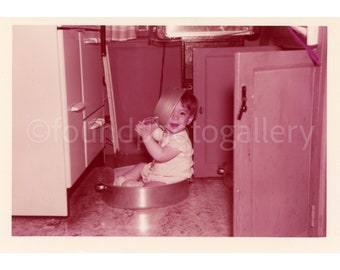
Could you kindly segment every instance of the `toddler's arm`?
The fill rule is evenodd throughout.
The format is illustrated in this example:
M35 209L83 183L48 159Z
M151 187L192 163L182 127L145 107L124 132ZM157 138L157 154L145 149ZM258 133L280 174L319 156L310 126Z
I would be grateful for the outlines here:
M151 125L146 125L140 122L136 125L135 131L141 136L146 147L150 155L157 161L161 162L165 162L173 158L179 154L180 150L177 149L169 146L162 147L154 140L152 136L152 132L154 131L154 127Z

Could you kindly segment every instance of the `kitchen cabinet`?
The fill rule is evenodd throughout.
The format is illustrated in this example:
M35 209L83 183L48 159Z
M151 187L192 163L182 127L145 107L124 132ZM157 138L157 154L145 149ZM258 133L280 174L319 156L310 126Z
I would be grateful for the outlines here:
M13 122L12 193L12 215L47 216L68 216L68 190L72 187L98 154L102 152L104 147L104 102L103 67L101 59L100 45L88 44L84 42L82 37L85 30L57 30L57 26L13 26L13 33Z
M325 131L324 120L325 80L324 69L326 65L325 48L324 40L326 35L321 28L318 51L322 65L315 65L305 50L268 52L238 52L235 57L235 72L234 121L235 125L234 142L234 191L233 204L234 220L233 224L234 236L279 237L293 237L326 236L320 229L324 228L325 220L325 162L324 158L325 146L322 138ZM322 172L316 170L311 164L315 164L316 168Z
M234 134L234 116L233 112L234 106L235 55L237 52L264 51L272 51L280 49L274 46L259 46L257 47L242 47L198 48L193 48L193 90L198 100L200 106L197 118L194 124L194 136L193 140L195 152L195 163L194 165L195 177L220 177L219 168L231 171L233 166Z
M234 236L308 236L310 220L309 198L310 190L310 167L312 126L313 96L315 68L306 51L290 51L286 52L237 53L235 108L235 124L234 215ZM248 110L240 114L240 108L244 99Z
M194 50L193 90L200 103L199 113L194 127L195 169L195 177L218 177L218 168L229 169L233 174L233 234L237 237L292 237L325 236L326 197L325 154L325 133L326 51L326 30L320 26L319 43L315 52L320 58L321 66L317 66L305 50L280 50L276 47L228 48L199 48Z
M68 137L73 142L66 145L66 149L71 152L66 157L75 157L70 160L71 164L70 169L71 175L67 177L68 188L72 186L81 174L85 168L89 166L91 162L103 147L105 140L103 132L104 120L104 94L105 90L103 82L104 78L103 64L101 58L101 49L99 44L89 43L85 42L86 30L70 29L68 30L58 30L58 36L61 66L60 64L62 86L62 96L64 100L65 108L63 111L64 117L68 123L66 130ZM78 156L84 156L86 159L79 159Z

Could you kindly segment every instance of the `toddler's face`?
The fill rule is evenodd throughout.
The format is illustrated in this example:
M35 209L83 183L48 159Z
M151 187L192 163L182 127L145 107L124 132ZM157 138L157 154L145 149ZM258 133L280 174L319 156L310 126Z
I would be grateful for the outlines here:
M193 119L188 110L182 106L181 102L178 102L178 103L175 107L166 126L167 130L172 133L177 133L185 129L188 124L190 124Z

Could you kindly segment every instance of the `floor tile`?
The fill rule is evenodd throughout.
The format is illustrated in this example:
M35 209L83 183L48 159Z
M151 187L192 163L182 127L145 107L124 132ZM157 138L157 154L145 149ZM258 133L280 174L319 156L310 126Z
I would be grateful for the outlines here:
M177 236L207 236L211 237L232 235L232 208L231 189L222 178L194 178L189 187L189 193L187 198L176 204L162 208L133 210L114 208L104 202L101 193L95 190L96 183L104 180L110 182L109 177L112 166L94 167L81 182L69 199L69 217L12 217L12 236L19 236Z

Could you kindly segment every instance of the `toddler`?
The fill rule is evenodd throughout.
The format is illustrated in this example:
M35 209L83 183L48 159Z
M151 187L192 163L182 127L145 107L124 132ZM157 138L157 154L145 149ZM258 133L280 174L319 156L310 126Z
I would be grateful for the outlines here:
M140 122L136 125L135 129L138 135L140 135L147 150L153 159L152 163L140 163L133 166L127 171L121 174L115 176L114 186L145 186L167 184L178 182L192 177L193 173L193 150L191 142L187 132L187 126L192 123L196 116L198 106L196 97L188 90L181 89L179 93L180 97L179 101L175 105L167 122L162 127L155 123Z

